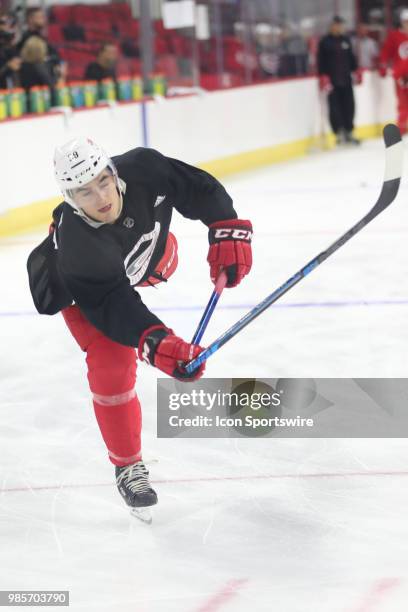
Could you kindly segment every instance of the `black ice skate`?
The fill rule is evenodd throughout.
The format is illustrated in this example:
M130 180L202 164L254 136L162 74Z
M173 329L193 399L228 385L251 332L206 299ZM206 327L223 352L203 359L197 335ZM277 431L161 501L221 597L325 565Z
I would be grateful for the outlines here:
M151 523L152 519L148 508L156 504L158 500L156 492L152 488L148 480L149 473L146 467L142 461L137 462L128 466L120 467L116 466L115 471L118 490L133 514L145 522Z
M338 146L342 145L346 143L346 136L344 130L339 130L336 134L336 145Z
M352 132L345 132L345 142L346 144L359 145L361 144L361 141L355 137L353 136Z

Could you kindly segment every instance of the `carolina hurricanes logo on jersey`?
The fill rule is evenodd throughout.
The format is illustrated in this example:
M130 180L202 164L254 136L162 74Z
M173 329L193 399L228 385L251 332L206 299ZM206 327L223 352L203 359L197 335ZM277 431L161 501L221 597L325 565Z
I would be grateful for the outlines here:
M398 50L400 58L403 59L407 59L408 57L408 41L405 41L401 43Z
M160 223L156 221L154 228L151 232L142 235L136 244L126 258L124 262L127 277L128 277L132 286L137 284L143 277L146 271L157 244L160 231ZM144 246L146 247L140 252L140 249Z

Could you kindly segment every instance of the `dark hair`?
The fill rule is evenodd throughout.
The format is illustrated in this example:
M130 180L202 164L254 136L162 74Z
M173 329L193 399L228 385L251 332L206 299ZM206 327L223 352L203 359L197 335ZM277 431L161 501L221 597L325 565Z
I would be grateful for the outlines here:
M116 43L112 41L106 41L102 43L101 43L98 50L98 54L102 53L107 47L112 46L116 47Z
M345 21L341 16L335 15L332 20L332 23L340 24L344 24L345 22Z
M26 21L28 21L32 15L33 15L38 12L44 10L39 6L34 6L28 8L25 13L25 17Z

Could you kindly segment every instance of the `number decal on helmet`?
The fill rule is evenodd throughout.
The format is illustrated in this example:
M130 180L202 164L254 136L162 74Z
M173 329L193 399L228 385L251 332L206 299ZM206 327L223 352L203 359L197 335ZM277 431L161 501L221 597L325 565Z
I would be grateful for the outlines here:
M77 151L73 151L73 152L68 154L68 158L70 162L72 162L79 158L79 155Z

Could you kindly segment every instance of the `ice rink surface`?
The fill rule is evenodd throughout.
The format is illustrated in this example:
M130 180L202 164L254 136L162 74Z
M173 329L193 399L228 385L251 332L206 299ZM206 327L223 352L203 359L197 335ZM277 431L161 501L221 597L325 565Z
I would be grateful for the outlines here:
M0 589L70 590L71 610L111 612L402 612L408 611L408 447L406 439L269 439L167 440L156 438L156 371L142 364L139 368L138 390L142 403L144 456L160 499L150 527L129 515L114 485L113 470L98 431L87 386L84 357L65 328L61 317L36 316L27 287L25 264L29 251L46 235L39 233L0 241L1 298L0 331L2 349L0 395ZM208 361L208 377L407 377L408 316L408 184L405 178L396 202L357 236ZM253 172L225 181L240 216L254 221L254 266L251 274L237 289L225 291L204 340L212 340L363 216L375 202L382 182L384 155L381 141L370 141L358 148L314 154L307 158ZM211 292L208 272L206 229L199 223L182 219L176 212L172 226L180 244L180 267L166 287L142 289L143 300L177 333L190 339ZM404 169L408 176L408 150Z

